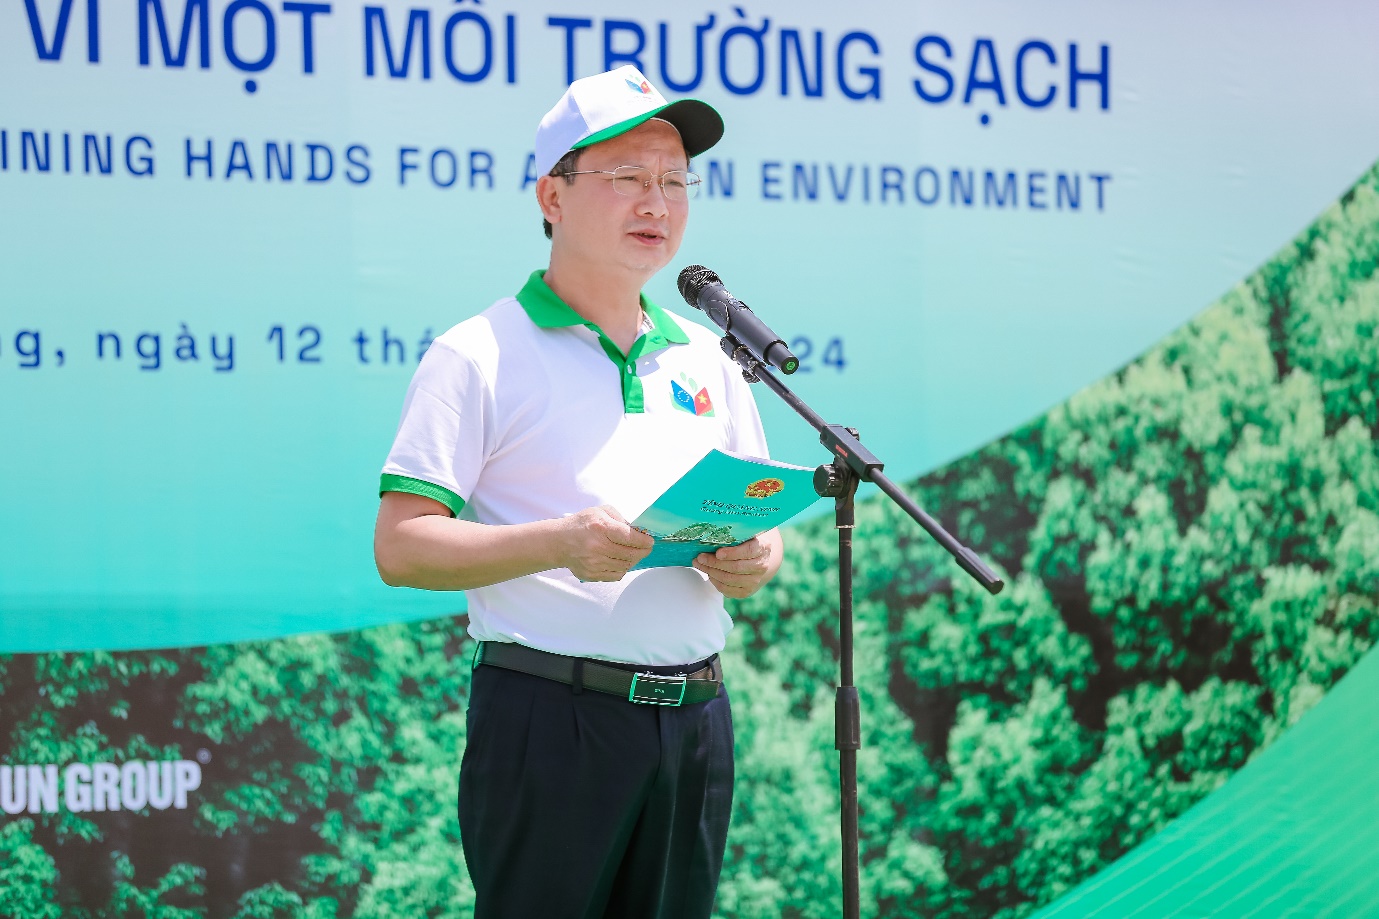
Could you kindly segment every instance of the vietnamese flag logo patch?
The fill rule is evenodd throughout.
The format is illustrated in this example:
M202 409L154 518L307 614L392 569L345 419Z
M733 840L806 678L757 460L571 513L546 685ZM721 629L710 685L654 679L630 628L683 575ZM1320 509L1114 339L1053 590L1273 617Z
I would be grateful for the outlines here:
M644 95L649 95L652 91L649 82L643 80L640 85L629 79L625 79L627 86L634 91Z
M698 387L694 380L682 374L680 379L684 384L671 380L671 392L675 408L700 417L710 417L714 415L714 409L707 389Z

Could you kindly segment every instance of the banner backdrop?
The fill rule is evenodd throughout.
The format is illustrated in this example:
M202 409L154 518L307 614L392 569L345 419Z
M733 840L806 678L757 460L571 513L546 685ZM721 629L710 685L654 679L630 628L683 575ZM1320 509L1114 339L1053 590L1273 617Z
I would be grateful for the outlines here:
M1011 586L1000 598L981 597L882 504L864 508L859 580L867 748L862 759L867 914L1017 917L1049 902L1187 809L1303 714L1374 643L1379 549L1376 154L1379 150L1379 9L1360 3L1189 5L968 3L626 9L618 4L317 3L247 0L13 0L0 5L0 464L6 482L0 545L0 915L465 916L468 893L452 818L467 679L462 597L384 588L369 551L378 472L415 362L433 336L515 290L547 257L529 171L534 124L572 78L632 60L668 94L702 97L725 115L726 140L693 164L706 180L679 259L647 292L676 311L675 269L703 262L790 340L804 363L796 388L829 419L851 424L961 537L1006 570ZM771 589L737 608L729 665L739 716L738 806L719 909L726 916L830 915L837 898L831 719L831 532L821 522L796 529L789 563ZM776 457L803 464L823 458L806 427L764 392L758 394Z
M730 132L697 166L707 183L677 265L704 262L796 342L806 361L799 390L825 414L856 425L897 474L914 474L984 443L1129 359L1243 276L1356 179L1379 144L1379 66L1371 52L1377 14L1368 4L1266 5L1251 12L1175 5L974 3L961 6L801 4L628 12L624 5L280 4L263 2L14 0L0 10L0 174L5 202L0 368L6 382L0 425L10 443L0 473L12 483L0 549L0 598L11 612L7 649L133 647L257 637L455 611L458 598L388 591L373 574L368 537L376 477L410 372L428 339L512 291L546 256L528 168L534 124L571 78L631 59L671 94L692 93L721 108ZM805 463L820 454L805 426L763 397L776 455ZM669 270L648 291L663 306L677 303Z

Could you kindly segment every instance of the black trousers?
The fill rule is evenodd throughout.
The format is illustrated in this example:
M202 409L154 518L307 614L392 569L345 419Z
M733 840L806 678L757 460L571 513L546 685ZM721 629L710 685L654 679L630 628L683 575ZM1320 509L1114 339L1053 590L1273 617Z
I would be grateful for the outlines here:
M730 707L725 689L709 702L681 707L642 705L590 689L577 694L566 684L492 666L475 668L467 717L468 737L460 771L459 818L465 859L476 891L475 919L707 919L712 911L730 818L733 778L733 740Z

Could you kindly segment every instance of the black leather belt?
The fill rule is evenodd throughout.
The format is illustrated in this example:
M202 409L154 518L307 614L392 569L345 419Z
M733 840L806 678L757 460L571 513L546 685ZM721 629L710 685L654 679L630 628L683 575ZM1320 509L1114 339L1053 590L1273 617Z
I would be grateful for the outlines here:
M561 682L575 687L577 691L586 688L622 697L633 703L678 706L705 702L717 696L721 681L715 658L703 669L691 674L671 675L623 670L587 659L559 655L505 642L479 642L475 652L473 666L491 665Z

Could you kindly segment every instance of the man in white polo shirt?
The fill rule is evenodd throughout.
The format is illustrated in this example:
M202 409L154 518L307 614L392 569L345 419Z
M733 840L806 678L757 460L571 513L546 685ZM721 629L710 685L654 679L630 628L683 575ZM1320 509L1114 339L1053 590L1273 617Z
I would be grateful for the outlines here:
M678 251L696 182L688 161L716 143L724 130L718 113L697 99L669 103L631 66L576 81L542 121L536 136L537 196L552 247L548 270L534 272L517 293L446 332L429 347L407 394L397 438L383 471L374 556L388 584L468 592L471 635L478 641L460 783L460 826L479 919L498 917L706 917L711 913L732 803L732 718L717 659L731 625L722 598L749 596L775 575L782 554L777 531L697 559L693 568L630 569L647 555L653 541L627 523L710 447L766 457L766 444L752 396L737 367L718 350L717 335L664 311L641 295L641 289Z

